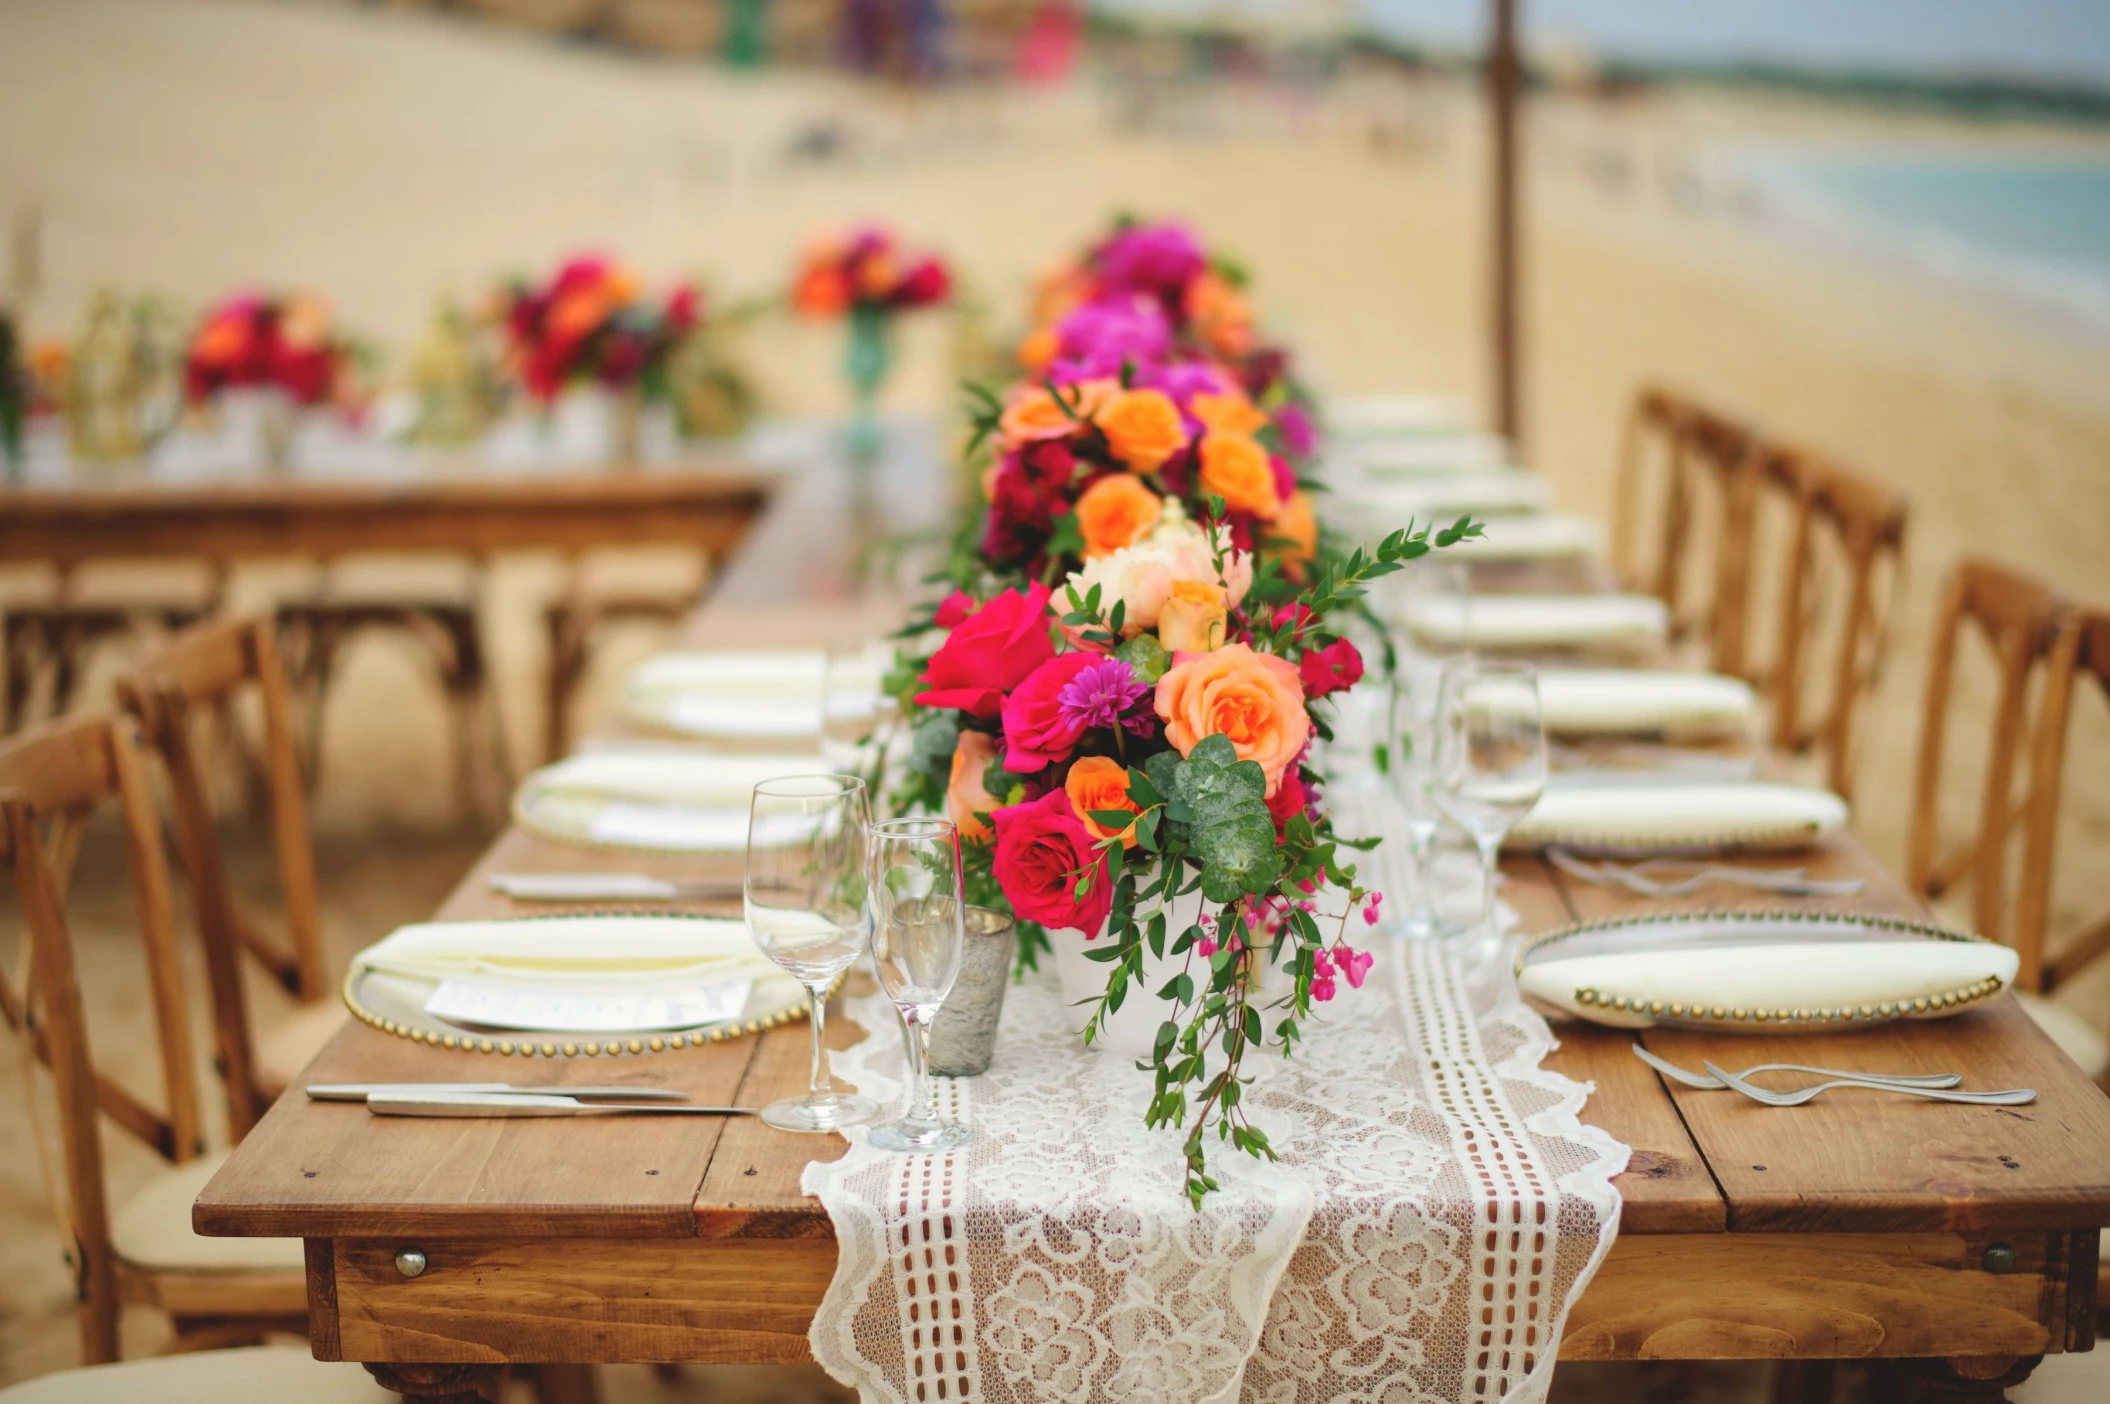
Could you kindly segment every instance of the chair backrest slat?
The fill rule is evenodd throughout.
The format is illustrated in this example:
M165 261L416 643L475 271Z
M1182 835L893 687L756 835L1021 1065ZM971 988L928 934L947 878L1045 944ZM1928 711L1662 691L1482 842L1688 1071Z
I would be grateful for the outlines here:
M27 730L0 744L0 833L26 935L30 988L11 990L4 1010L38 1060L51 1067L58 1096L66 1182L66 1204L79 1278L84 1353L91 1363L117 1358L118 1293L98 1124L103 1114L174 1162L189 1159L203 1151L201 1115L162 831L136 726L131 719L81 714ZM39 825L50 808L74 811L105 800L116 800L125 833L162 1067L163 1108L157 1112L97 1069L93 1060L75 950L55 860Z
M240 986L238 953L246 949L286 988L307 1002L328 998L315 871L288 686L268 622L232 618L188 629L118 685L120 698L164 760L180 849L212 978L217 1043L228 1084L232 1134L244 1135L264 1109L245 994ZM206 772L195 744L193 718L215 714L226 716L237 695L252 688L260 700L264 728L265 772L286 939L274 942L242 916L222 856Z

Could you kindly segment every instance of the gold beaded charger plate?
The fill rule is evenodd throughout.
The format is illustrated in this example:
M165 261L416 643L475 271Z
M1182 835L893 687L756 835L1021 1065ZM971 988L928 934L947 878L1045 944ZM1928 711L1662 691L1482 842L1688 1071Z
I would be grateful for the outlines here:
M805 988L747 944L745 952L730 937L747 942L742 924L712 918L605 913L467 923L431 923L403 928L354 958L341 992L354 1017L383 1032L442 1049L530 1057L597 1057L661 1053L751 1034L801 1016L808 1009ZM682 1008L681 1000L656 999L643 1018L626 1018L619 1027L597 1027L571 1020L561 1028L520 1027L515 1021L485 1023L430 1007L449 981L535 995L598 993L621 1005L626 995L660 996L695 987L731 995L703 1018L653 1018L654 1007Z
M1981 938L1887 916L1783 911L1670 912L1581 924L1525 941L1514 960L1519 989L1533 1003L1592 1022L1632 1030L1664 1025L1741 1032L1851 1028L1901 1019L1945 1017L1988 1000L2012 983L2020 962L2016 951Z

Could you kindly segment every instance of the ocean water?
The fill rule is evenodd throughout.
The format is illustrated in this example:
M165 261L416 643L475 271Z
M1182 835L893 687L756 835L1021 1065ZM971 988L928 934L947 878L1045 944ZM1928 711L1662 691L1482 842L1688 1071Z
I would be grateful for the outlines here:
M1749 155L1738 163L1767 220L1939 278L1964 284L2092 334L2110 338L2110 153L2102 157L1911 153L1796 153L1776 151Z

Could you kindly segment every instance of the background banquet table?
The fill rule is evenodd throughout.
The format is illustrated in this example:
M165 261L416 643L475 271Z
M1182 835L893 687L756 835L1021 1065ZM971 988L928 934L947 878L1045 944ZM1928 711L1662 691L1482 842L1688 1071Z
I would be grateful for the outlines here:
M1965 1108L1845 1095L1778 1112L1720 1093L1672 1091L1626 1050L1631 1034L1567 1025L1551 1066L1596 1086L1582 1116L1633 1148L1618 1242L1567 1318L1562 1359L1893 1358L1958 1361L1963 1376L1996 1377L2017 1359L2094 1346L2098 1229L2110 1220L2110 1104L2005 997L1956 1018L1839 1035L1733 1036L1662 1030L1641 1036L1651 1050L1691 1068L1707 1057L1740 1064L1778 1057L1891 1072L1967 1070L1974 1086L2033 1086L2043 1095L2024 1109ZM320 1358L367 1361L385 1381L424 1393L473 1386L477 1373L424 1368L506 1362L807 1361L806 1330L837 1263L829 1218L798 1190L804 1164L842 1154L840 1140L786 1136L749 1119L667 1118L592 1122L374 1120L356 1106L310 1103L295 1088L252 1131L196 1203L200 1233L305 1238L313 1341ZM850 563L901 521L887 512L938 496L820 466L787 481L681 641L699 649L816 646L840 625L859 590ZM344 1030L309 1069L311 1080L647 1081L684 1088L699 1100L757 1105L804 1087L807 1031L796 1024L682 1053L537 1063L417 1045L358 1024ZM488 892L488 873L604 867L710 875L706 862L597 854L548 844L516 828L502 834L436 915L443 920L545 913ZM1508 857L1504 894L1528 933L1624 912L1692 907L1574 883L1533 857ZM1855 839L1842 835L1797 858L1817 876L1866 878L1861 896L1796 901L1797 908L1926 914ZM837 1019L828 1036L845 1047L864 1031ZM397 1255L422 1252L424 1271L406 1276Z

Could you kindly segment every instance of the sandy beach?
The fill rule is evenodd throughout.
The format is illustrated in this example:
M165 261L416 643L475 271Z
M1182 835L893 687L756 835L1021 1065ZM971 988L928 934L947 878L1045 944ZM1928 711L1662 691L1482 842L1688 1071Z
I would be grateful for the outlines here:
M157 289L194 306L246 282L312 286L329 293L344 321L401 358L441 294L464 295L585 246L617 250L654 282L698 271L726 298L774 292L802 238L821 228L875 217L949 253L1007 327L1028 277L1124 209L1186 216L1250 267L1264 314L1328 392L1426 391L1485 402L1482 139L1473 95L1445 84L1413 92L1360 80L1321 100L1202 86L1141 127L1089 79L1057 93L894 94L814 73L749 75L550 40L457 16L306 0L12 0L0 6L0 211L37 206L45 224L43 284L29 316L38 335L68 334L95 288ZM2110 344L1912 271L1774 235L1749 207L1660 178L1731 141L1875 141L2110 151L2110 138L1695 91L1540 101L1528 129L1526 453L1565 510L1608 517L1619 427L1637 385L1659 380L1829 454L1911 498L1908 556L1884 673L1868 709L1855 826L1886 861L1901 862L1930 628L1942 573L1967 553L2025 566L2076 597L2110 603ZM338 957L432 908L480 846L431 797L443 753L438 713L409 662L379 647L357 656L334 707L321 847L330 939ZM0 1384L73 1361L70 1290L17 1094L0 1099ZM2110 710L2085 695L2076 704L2053 930L2073 930L2109 907L2110 793ZM505 566L491 620L511 732L523 760L538 729L536 604L547 563ZM833 414L842 404L827 332L772 322L749 345L774 411ZM82 930L106 968L97 1015L145 1007L126 981L121 852L97 843L82 876ZM911 331L891 407L925 413L949 406L951 324L933 317ZM1953 813L1969 812L1990 689L1982 670L1966 678ZM2110 1023L2110 976L2100 971L2064 997L2096 1023ZM839 157L801 157L802 135L836 132ZM19 1087L19 1048L6 1045L0 1074ZM711 1398L775 1398L767 1381ZM1734 1379L1706 1398L1746 1398ZM147 1166L126 1148L121 1175Z

